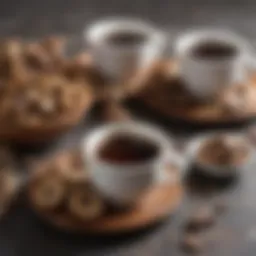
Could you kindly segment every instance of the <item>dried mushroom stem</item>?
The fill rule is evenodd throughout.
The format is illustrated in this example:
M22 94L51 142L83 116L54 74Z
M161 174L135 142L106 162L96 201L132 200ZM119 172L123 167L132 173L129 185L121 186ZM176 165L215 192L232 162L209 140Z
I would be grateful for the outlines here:
M93 220L97 218L103 214L104 210L104 203L103 201L96 192L91 189L90 185L85 183L80 183L82 184L77 184L71 191L68 201L68 207L71 214L75 217L83 221L88 221Z

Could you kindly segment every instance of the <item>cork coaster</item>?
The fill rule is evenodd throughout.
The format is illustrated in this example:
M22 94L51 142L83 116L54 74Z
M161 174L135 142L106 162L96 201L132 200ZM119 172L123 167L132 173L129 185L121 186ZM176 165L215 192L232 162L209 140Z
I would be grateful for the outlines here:
M133 97L140 102L146 107L164 118L173 118L194 123L229 123L240 121L244 121L256 117L256 74L252 75L245 84L238 84L220 92L212 101L200 101L191 95L185 88L184 83L178 74L177 67L173 61L164 61L157 65L147 73L147 77L144 77L142 89Z

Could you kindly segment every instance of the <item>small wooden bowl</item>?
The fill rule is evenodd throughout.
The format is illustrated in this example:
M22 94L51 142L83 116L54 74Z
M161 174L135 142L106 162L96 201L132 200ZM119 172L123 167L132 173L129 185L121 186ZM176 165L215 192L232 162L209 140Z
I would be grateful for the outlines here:
M6 120L6 122L2 122L0 129L0 140L18 144L29 145L33 145L48 142L56 138L69 130L78 124L83 118L89 110L93 103L94 99L91 94L86 95L86 91L83 96L81 94L81 100L79 104L78 104L58 118L48 121L37 123L32 124L24 122L16 125L8 121L9 119Z
M229 133L227 134L219 132L220 133L213 133L207 134L203 136L199 136L193 139L189 142L186 150L187 156L190 160L190 161L196 169L202 173L211 177L220 178L227 178L235 176L241 174L246 168L252 162L253 150L252 146L250 142L243 134L235 133ZM227 164L219 164L209 163L203 162L198 159L201 149L202 145L208 141L214 138L219 135L223 135L223 136L227 135L231 137L240 139L244 139L246 143L246 151L247 149L246 155L239 163Z

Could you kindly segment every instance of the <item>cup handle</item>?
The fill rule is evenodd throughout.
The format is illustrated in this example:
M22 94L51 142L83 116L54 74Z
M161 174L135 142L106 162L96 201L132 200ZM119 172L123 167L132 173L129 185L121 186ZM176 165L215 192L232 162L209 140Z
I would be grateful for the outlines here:
M158 174L158 183L173 182L175 182L183 178L187 165L185 158L181 156L182 155L176 152L172 152L167 154L166 154L161 165L160 166L160 170ZM172 172L171 168L172 166L177 167L177 172L175 171Z

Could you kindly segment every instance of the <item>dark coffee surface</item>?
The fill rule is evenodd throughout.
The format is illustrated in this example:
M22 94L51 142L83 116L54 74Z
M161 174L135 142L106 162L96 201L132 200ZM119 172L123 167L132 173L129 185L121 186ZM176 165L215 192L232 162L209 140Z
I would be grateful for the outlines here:
M197 58L202 59L223 59L230 58L236 55L237 51L236 47L233 46L226 43L214 42L215 41L211 41L207 42L204 42L200 43L191 50L191 54Z
M119 31L121 32L116 32L109 35L106 39L107 42L112 45L117 46L136 46L142 43L146 40L147 36L145 34L129 31Z
M129 135L122 134L118 134L110 138L105 142L104 141L99 151L99 157L103 160L110 163L123 164L131 164L142 163L150 160L156 157L159 151L158 147L154 143L147 140L136 137Z
M255 196L256 192L256 183L255 162L246 168L239 179L226 182L213 181L193 175L187 179L188 192L181 207L177 214L160 225L130 234L102 237L75 235L59 231L41 221L28 207L23 196L12 210L0 223L0 256L137 256L182 256L187 254L182 253L179 247L179 242L185 219L189 211L196 207L198 203L211 201L215 197L224 197L228 202L228 210L219 219L211 231L210 241L201 254L205 256L255 256L256 246L256 228L255 224L256 212ZM134 2L121 0L108 1L96 0L91 1L77 0L72 1L62 0L41 1L33 0L10 0L1 2L0 14L0 30L1 36L23 36L27 38L39 37L55 33L64 34L74 38L72 52L83 45L80 34L86 25L99 18L114 15L130 15L151 20L166 29L172 38L183 29L200 26L211 26L231 28L247 36L255 43L255 21L256 3L251 0L229 0L203 1L199 0L187 1L157 1L139 0ZM57 148L62 149L78 142L81 135L96 125L94 114L78 127L58 141L50 150ZM178 145L191 133L186 125L182 126L184 133L173 123L168 122L168 131L179 132L175 137ZM43 151L35 149L30 150L22 148L18 152L23 158L32 156ZM145 113L140 117L145 119Z

